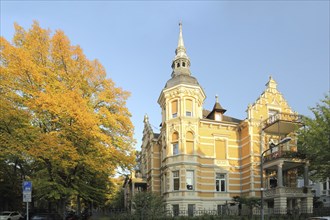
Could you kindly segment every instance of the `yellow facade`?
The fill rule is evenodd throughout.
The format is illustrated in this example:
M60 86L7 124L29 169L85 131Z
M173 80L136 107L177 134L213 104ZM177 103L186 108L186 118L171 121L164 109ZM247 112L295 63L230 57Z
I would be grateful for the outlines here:
M295 114L291 109L277 88L276 82L270 77L265 90L255 102L247 107L247 117L243 120L236 119L226 115L217 99L212 110L208 111L204 109L203 105L206 95L196 79L190 73L190 62L183 43L182 30L180 25L180 35L175 57L172 64L173 72L160 94L158 101L162 111L161 130L159 134L153 133L147 115L144 120L145 126L142 147L142 172L147 180L149 190L160 193L165 199L169 210L174 205L179 205L180 209L187 209L188 204L192 204L196 207L207 209L213 209L232 201L233 196L259 196L261 187L260 170L260 155L268 146L267 142L279 140L282 136L278 134L266 134L262 129L263 122L276 113ZM293 133L289 133L294 138L284 146L289 149L295 149L296 143Z

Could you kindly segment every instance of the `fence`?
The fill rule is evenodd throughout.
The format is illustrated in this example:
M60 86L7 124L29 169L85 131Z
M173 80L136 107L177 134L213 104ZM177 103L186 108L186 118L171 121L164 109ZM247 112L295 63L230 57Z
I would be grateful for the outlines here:
M164 211L164 213L157 213L156 215L152 215L148 212L141 213L137 215L126 210L108 210L101 213L95 211L93 215L95 220L99 219L106 220L117 219L115 220L128 219L137 219L141 220L156 219L211 219L234 220L261 220L259 208L250 209L246 207L241 209L228 209L220 211L216 210L177 210L175 213L171 210ZM264 218L266 220L282 220L286 219L291 220L305 220L310 217L317 216L330 216L330 210L327 206L327 208L308 209L290 209L286 208L280 209L265 209ZM101 216L103 218L96 218Z

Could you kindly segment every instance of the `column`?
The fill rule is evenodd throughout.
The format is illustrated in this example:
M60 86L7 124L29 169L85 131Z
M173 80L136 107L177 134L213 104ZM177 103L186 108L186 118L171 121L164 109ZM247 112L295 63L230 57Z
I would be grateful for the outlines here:
M309 196L305 198L302 198L301 201L301 212L304 213L313 213L313 196Z
M307 187L309 186L308 172L309 168L308 170L308 164L305 164L304 169L304 186Z
M282 169L283 163L281 163L277 165L277 170L278 168L277 173L277 186L279 187L283 187L283 180Z
M285 197L278 197L274 198L274 214L287 214L287 198Z

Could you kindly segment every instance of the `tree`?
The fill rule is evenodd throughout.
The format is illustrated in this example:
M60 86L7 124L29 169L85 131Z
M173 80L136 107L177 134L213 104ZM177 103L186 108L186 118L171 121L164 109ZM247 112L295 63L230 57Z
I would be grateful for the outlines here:
M134 213L138 218L145 219L155 219L166 216L165 203L161 196L155 193L151 192L139 192L134 195L133 202L133 206L135 213Z
M34 199L43 199L61 204L63 208L70 197L76 196L88 201L101 204L106 197L109 180L109 175L114 175L116 167L120 166L124 169L131 168L134 155L132 151L133 140L133 129L126 103L129 93L117 87L111 79L107 79L105 69L97 60L89 61L79 46L72 46L69 40L62 31L57 31L52 35L50 31L41 28L38 23L34 22L30 30L26 31L19 25L15 24L15 34L11 44L1 36L0 41L0 71L0 97L1 105L0 126L0 162L5 165L0 167L0 175L15 164L15 170L18 166L21 174L20 181L27 178L32 180L34 188Z
M299 131L298 148L299 151L305 154L307 158L310 162L310 170L315 172L311 172L311 178L319 181L326 180L327 177L330 177L330 142L329 144L330 136L330 99L328 95L325 96L325 98L315 105L317 106L309 109L313 112L314 118L307 117L303 117L303 122L305 125L305 127Z
M243 214L242 213L242 205L246 205L248 207L249 211L249 215L252 219L253 212L253 208L258 207L260 207L261 203L260 198L256 197L246 197L234 196L233 199L234 202L238 204L239 211L239 215Z

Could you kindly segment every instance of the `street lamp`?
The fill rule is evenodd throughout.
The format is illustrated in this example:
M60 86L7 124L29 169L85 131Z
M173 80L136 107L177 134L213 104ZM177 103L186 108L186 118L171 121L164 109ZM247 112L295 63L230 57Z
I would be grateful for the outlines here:
M276 144L270 144L269 149L266 150L262 152L261 157L260 169L261 175L261 207L261 220L264 220L264 196L263 191L264 193L263 182L263 162L264 154L267 152L280 145L288 142L291 141L292 138L290 137L286 137L284 138Z

